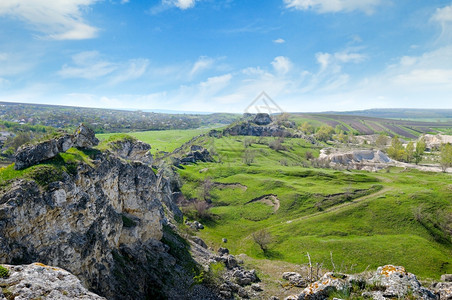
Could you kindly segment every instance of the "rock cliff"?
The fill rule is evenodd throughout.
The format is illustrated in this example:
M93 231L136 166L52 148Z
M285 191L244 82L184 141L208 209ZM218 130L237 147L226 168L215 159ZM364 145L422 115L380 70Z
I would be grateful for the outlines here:
M187 291L193 275L187 266L193 263L184 244L171 229L172 216L181 213L173 202L170 185L162 173L157 174L147 165L137 161L130 162L121 158L113 152L90 149L83 155L89 155L89 162L79 161L72 173L58 170L58 159L47 160L45 165L32 166L35 171L41 168L47 172L56 172L59 176L48 176L51 180L43 184L43 180L33 180L28 177L18 177L0 188L0 263L24 264L39 261L49 265L61 267L76 275L87 288L109 299L151 299L188 297ZM49 144L58 144L58 140L51 140ZM85 140L77 145L88 146Z

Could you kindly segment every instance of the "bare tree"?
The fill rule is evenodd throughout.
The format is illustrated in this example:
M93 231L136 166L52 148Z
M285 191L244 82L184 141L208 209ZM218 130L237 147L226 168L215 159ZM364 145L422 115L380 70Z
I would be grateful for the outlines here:
M212 180L208 177L204 179L201 185L200 191L200 195L204 200L205 201L210 202L211 193L212 187L213 189L213 184Z
M242 159L243 163L247 165L251 165L254 161L255 157L255 151L254 151L250 149L246 149L243 154Z
M273 240L273 238L271 234L265 229L262 229L252 234L253 239L256 244L258 244L262 251L265 253L267 252L269 244L271 244Z

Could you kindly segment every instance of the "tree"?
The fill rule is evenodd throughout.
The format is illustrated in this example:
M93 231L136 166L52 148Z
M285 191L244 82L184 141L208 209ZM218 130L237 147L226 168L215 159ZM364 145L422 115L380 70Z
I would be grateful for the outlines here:
M211 195L211 191L213 187L213 183L210 178L205 178L202 183L201 185L200 196L205 200L203 201L209 202L210 200Z
M421 161L425 150L426 145L424 137L422 137L416 144L415 152L414 153L414 158L416 165Z
M401 160L405 157L405 150L401 142L398 138L397 136L394 136L391 141L391 146L387 149L388 154L392 159L400 161Z
M334 130L331 126L327 125L322 125L317 131L315 135L316 139L320 140L318 141L323 141L325 142L331 139L334 132Z
M343 126L339 124L335 126L335 133L337 134L341 134L339 133L343 132L342 127Z
M249 166L250 165L254 162L255 157L255 153L254 151L250 149L246 149L243 154L242 159L243 163Z
M381 133L377 138L375 142L376 146L381 149L385 148L387 144L388 140L387 134Z
M345 133L344 135L344 131L341 130L339 134L336 137L336 138L339 142L344 143L348 142L348 137Z
M414 144L411 140L407 145L405 150L406 154L406 162L410 163L413 159L414 155Z
M262 251L265 253L267 252L269 244L271 244L273 240L273 238L271 234L265 229L262 229L252 234L253 239L256 244L258 244Z
M442 144L441 148L440 157L440 165L444 173L448 168L452 167L452 144L448 143L446 144Z
M312 134L313 130L312 126L307 122L304 122L301 126L300 130L306 134Z

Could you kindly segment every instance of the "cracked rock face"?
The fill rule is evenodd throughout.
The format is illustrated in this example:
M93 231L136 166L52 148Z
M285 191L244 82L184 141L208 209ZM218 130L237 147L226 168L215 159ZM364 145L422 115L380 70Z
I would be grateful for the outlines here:
M125 139L118 141L112 142L110 143L112 151L117 155L122 158L127 160L138 161L142 162L146 164L151 164L153 160L152 155L149 151L152 147L148 144L137 140Z
M151 168L139 162L129 163L111 154L99 152L93 160L93 166L80 163L75 174L71 175L63 172L61 181L49 183L45 189L33 180L18 179L0 190L0 263L31 263L37 261L67 269L79 278L85 286L110 299L137 299L149 292L145 287L154 273L149 271L153 266L145 267L149 264L157 264L160 256L162 264L171 261L170 257L156 245L163 235L162 225L166 222L164 212L172 210L172 194L166 179L156 175ZM130 264L141 264L144 272L133 274L128 277L137 276L136 281L132 278L129 283L135 294L129 297L120 297L123 287L117 284L118 280L125 280L121 272L115 270L124 270Z
M60 268L48 266L40 263L34 263L29 265L20 265L16 266L8 265L3 266L9 270L10 276L4 279L0 278L0 283L3 288L3 292L4 296L13 296L17 299L53 299L68 300L72 299L95 300L107 300L89 291L83 286L78 278L67 271ZM0 296L0 299L5 299Z
M95 134L93 130L83 124L81 124L77 129L73 135L74 139L74 146L80 148L91 148L98 145L99 141L95 136Z

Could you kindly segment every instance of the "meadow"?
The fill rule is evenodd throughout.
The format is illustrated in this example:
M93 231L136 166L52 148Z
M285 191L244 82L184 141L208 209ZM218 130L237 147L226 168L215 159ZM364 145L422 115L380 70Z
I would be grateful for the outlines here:
M205 133L209 131L209 129L189 129L185 130L167 130L153 131L131 132L127 133L127 134L151 145L151 153L154 154L161 151L166 152L171 152L175 149L188 141L195 136ZM96 136L101 142L109 139L117 135L117 133L110 133L108 134L96 134Z
M285 138L278 150L271 148L277 138L223 137L219 139L207 138L200 140L215 153L216 163L201 163L186 166L178 171L184 182L182 190L186 198L203 201L206 196L204 185L207 180L213 183L207 198L212 202L209 215L203 215L200 220L207 228L196 233L215 249L222 245L228 247L233 254L245 253L255 259L279 260L299 264L306 264L308 251L313 262L320 263L327 269L332 269L331 255L336 266L340 266L342 271L357 272L387 264L402 265L422 278L438 278L442 274L452 272L452 249L451 236L447 231L448 217L452 212L452 178L450 174L424 172L394 168L375 173L368 172L311 168L312 158L317 156L321 146L314 146L300 139ZM272 241L265 252L254 242L253 234L263 229L271 235ZM187 218L196 218L196 211L187 207ZM244 162L245 153L253 153L252 162ZM222 238L229 239L226 245L222 243Z

